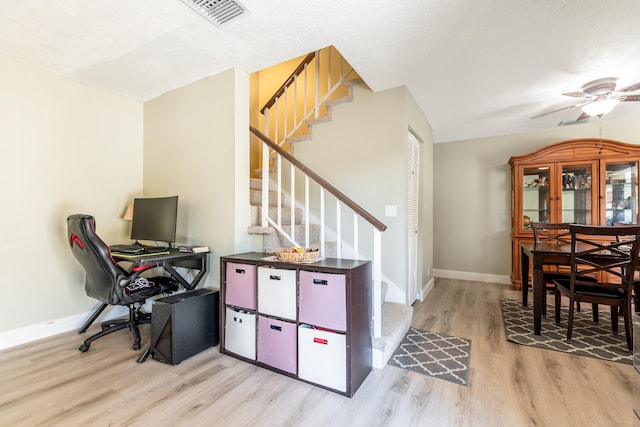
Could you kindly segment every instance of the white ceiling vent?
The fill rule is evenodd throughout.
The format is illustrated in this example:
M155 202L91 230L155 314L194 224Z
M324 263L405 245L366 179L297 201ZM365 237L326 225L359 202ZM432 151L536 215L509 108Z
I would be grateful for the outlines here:
M246 8L236 1L234 0L180 0L184 3L211 22L217 26L221 26L227 22L241 15L246 12Z

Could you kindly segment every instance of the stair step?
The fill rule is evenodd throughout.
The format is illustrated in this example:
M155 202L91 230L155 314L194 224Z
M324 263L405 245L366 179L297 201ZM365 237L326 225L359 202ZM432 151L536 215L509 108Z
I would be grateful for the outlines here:
M262 189L262 179L260 178L250 178L250 190L254 190L261 191ZM274 192L278 191L277 190L277 184L274 180L269 180L269 191Z
M413 307L403 304L392 302L383 302L381 309L381 323L382 329L380 337L375 337L372 339L373 351L373 366L382 370L399 345L411 325L413 312Z
M251 206L262 206L262 190L250 190L250 202ZM271 191L269 193L269 201L268 205L271 207L277 207L277 192ZM281 206L285 206L285 201L284 194L281 194Z
M264 235L264 248L267 252L271 252L275 249L282 247L291 246L290 242L282 236L278 234ZM319 241L320 231L320 226L316 224L309 224L309 240L310 244ZM301 224L295 226L294 234L295 234L294 238L300 245L304 245L305 237L305 226ZM287 233L291 230L284 229Z
M251 226L257 226L261 225L262 211L262 206L251 206ZM281 221L283 225L291 225L291 211L290 207L286 207L282 209L281 216L282 216ZM302 222L303 210L300 208L295 208L294 213L294 224L299 224ZM276 220L277 216L277 207L269 207L268 212L269 217Z

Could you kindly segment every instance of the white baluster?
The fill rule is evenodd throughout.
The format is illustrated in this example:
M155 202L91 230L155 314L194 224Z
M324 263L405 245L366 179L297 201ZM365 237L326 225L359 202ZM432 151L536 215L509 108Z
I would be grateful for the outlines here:
M293 236L296 241L298 240L295 235L295 199L296 201L295 194L295 166L292 164L290 164L290 224L291 222L290 229L290 235Z
M342 239L341 232L341 203L337 198L336 201L336 255L337 259L342 257L341 252L341 243Z
M320 256L324 258L325 252L325 211L324 207L325 199L325 190L321 186L320 191Z
M289 117L288 110L288 86L285 86L283 96L284 96L283 105L283 130L282 135L283 133L282 143L279 145L283 145L289 130L288 127L288 115Z
M319 103L320 81L320 57L319 50L316 56L316 65L315 70L316 68L315 85L315 103L314 101L315 116L316 120L319 116Z
M262 158L262 203L261 214L262 218L261 225L263 227L267 227L268 205L268 198L269 176L269 146L265 143L263 143Z
M294 96L293 105L293 128L297 127L298 126L297 115L297 110L299 103L299 102L297 94L297 84L298 78L297 74L294 78L293 85L294 89L294 93L293 98Z
M282 208L282 181L281 172L282 168L281 163L282 156L278 153L277 160L277 212L277 223L279 228L281 228L282 220L282 216L281 212Z
M309 236L309 177L305 174L305 247L310 247Z
M359 242L358 231L358 216L354 211L353 221L354 221L353 225L354 237L354 254L353 258L355 259L359 259L359 250L358 246Z

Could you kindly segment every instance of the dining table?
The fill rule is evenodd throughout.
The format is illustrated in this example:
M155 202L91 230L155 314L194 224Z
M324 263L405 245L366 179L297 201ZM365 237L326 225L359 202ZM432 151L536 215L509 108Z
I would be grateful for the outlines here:
M541 329L543 308L546 303L544 272L544 266L571 266L571 243L558 242L552 243L537 243L524 241L519 243L521 250L521 263L522 279L523 305L527 306L527 295L529 287L529 271L530 261L532 264L532 280L534 335L541 335ZM600 258L605 258L610 259L619 257L606 250L591 253L588 257L593 259ZM581 252L594 247L587 243L576 243L576 251Z
M541 330L543 307L546 303L545 292L544 273L543 269L544 265L570 266L571 252L571 244L545 243L524 242L519 243L521 250L521 265L522 279L523 305L527 304L527 294L529 287L529 267L531 261L533 268L532 279L534 334L541 335Z

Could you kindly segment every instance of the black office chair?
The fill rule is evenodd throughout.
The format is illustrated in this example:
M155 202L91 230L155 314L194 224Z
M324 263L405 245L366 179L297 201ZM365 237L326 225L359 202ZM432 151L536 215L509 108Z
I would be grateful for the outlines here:
M118 265L113 259L108 245L102 241L95 231L95 220L92 216L83 214L74 214L67 218L68 241L73 254L83 268L86 274L85 288L87 295L100 301L102 305L96 310L91 318L78 332L83 333L108 305L118 305L127 306L129 310L129 319L119 319L102 323L100 332L86 339L79 348L81 352L86 352L94 340L113 332L126 328L130 329L134 338L133 350L140 349L140 338L139 324L150 323L151 317L150 313L143 313L141 307L148 298L164 293L170 293L178 289L178 282L169 277L153 277L145 278L140 276L144 271L154 266L147 266L135 269L130 273Z

